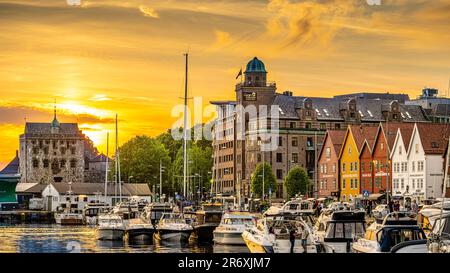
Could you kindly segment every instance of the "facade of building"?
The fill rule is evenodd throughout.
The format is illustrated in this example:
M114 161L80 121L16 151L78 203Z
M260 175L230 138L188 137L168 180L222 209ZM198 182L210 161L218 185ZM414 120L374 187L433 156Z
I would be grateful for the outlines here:
M374 194L374 175L373 168L372 149L373 145L366 140L365 140L363 144L359 158L360 162L360 188L361 186L360 192L368 191L370 194Z
M415 124L411 124L408 126L404 126L397 129L396 137L390 154L392 169L392 196L401 196L406 193L412 194L416 191L409 187L409 172L407 168L408 160L408 150ZM416 180L415 183L416 186Z
M318 177L315 173L318 155L321 150L323 141L327 130L345 130L348 125L377 125L381 122L423 122L428 120L419 105L406 105L391 99L396 97L391 94L344 95L332 98L323 98L296 96L289 90L278 94L276 83L267 81L267 72L264 63L255 57L247 65L242 81L236 85L236 101L218 102L210 102L216 106L219 112L231 105L235 108L250 106L259 110L259 106L267 106L268 109L277 108L279 116L276 126L278 131L278 148L268 151L262 151L261 147L264 142L257 137L269 130L272 122L261 122L261 113L257 116L246 115L242 120L236 110L220 115L214 125L214 132L223 131L233 137L227 140L213 139L214 154L213 181L213 187L218 193L241 194L246 197L251 197L251 178L256 166L264 161L271 165L278 182L277 189L272 189L276 197L285 197L286 193L283 184L284 178L292 167L298 166L304 168L315 186L311 193L316 197L318 193ZM234 158L234 162L220 160L224 156ZM224 142L233 142L224 148L220 148ZM399 99L404 99L402 94Z
M425 199L442 197L444 174L444 155L450 132L450 125L428 124L423 124L417 123L414 128L408 150L408 160L405 168L409 174L408 182L404 186L400 184L399 191L411 191L420 198Z
M35 123L27 122L25 125L25 131L20 137L20 166L21 182L26 183L37 183L48 184L54 182L73 182L77 183L88 182L102 182L104 179L104 172L99 171L95 174L95 168L90 172L90 162L98 156L98 152L89 138L83 134L76 123L60 123L57 118L55 109L53 122L49 123Z
M409 100L405 102L408 105L418 105L422 107L427 116L428 120L434 123L450 123L450 99L446 97L439 97L439 90L432 88L424 88L421 95L417 98L413 100Z
M318 167L319 171L318 178L318 197L332 197L339 198L339 180L339 155L345 135L346 131L342 130L328 130L325 136L321 151L320 152L318 158Z
M369 143L373 143L377 130L377 126L359 126L356 125L348 127L342 146L339 157L341 175L340 173L340 186L341 184L340 200L345 201L352 201L360 192L360 157L361 149L366 139Z

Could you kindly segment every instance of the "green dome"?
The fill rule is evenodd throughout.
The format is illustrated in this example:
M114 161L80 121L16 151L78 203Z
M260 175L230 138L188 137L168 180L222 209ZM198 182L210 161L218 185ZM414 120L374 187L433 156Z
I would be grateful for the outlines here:
M59 122L56 118L55 116L54 118L51 124L52 124L52 127L57 128L55 127L60 127L60 123Z
M247 65L245 73L251 73L255 72L260 73L267 73L266 69L265 71L265 66L263 62L261 61L256 57L254 57Z

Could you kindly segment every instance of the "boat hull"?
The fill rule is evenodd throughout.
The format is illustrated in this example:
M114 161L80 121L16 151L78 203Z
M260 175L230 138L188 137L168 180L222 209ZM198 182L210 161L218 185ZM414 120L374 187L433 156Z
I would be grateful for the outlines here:
M242 237L242 233L240 232L216 232L216 230L213 234L214 238L213 239L215 244L234 245L245 245L244 239Z
M216 228L219 224L206 224L202 225L199 225L194 227L193 238L199 242L213 242L214 237L213 233Z
M270 246L265 246L254 241L247 237L243 237L244 242L251 253L273 253L273 248Z
M112 241L119 240L123 240L123 238L125 234L125 229L121 229L105 228L100 228L102 229L98 229L98 240L108 240Z
M127 230L128 237L128 241L131 242L147 242L152 243L153 241L153 235L155 232L155 230L154 229L144 228L139 228L135 229L131 229Z
M192 232L191 230L180 231L180 230L159 229L155 234L155 239L161 241L172 242L176 243L178 242L185 243L189 242L189 238Z
M61 219L57 218L56 220L55 218L55 222L60 225L83 225L83 219L73 218L69 218Z

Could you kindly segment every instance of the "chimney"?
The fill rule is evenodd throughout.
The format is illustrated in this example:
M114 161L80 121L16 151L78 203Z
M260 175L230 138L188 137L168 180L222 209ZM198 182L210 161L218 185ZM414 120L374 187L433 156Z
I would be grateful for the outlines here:
M18 150L16 150L16 157L18 157Z

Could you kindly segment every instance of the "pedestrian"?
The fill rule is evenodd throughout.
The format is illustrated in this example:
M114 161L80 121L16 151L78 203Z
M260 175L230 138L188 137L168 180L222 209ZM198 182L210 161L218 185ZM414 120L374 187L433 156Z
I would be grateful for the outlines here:
M416 214L418 214L418 205L416 201L417 200L413 200L412 204L411 205L411 211Z
M391 200L393 199L391 199L388 204L389 211L390 213L394 211L393 206L394 202Z
M294 249L296 236L295 237L296 233L294 228L293 227L290 231L289 236L290 234L290 240L291 246L290 253L294 253Z
M304 249L304 253L307 253L307 241L309 234L309 233L306 226L303 226L302 234L301 239L301 243Z
M368 201L367 212L368 216L371 217L372 209L372 201Z
M400 209L400 205L399 201L396 201L393 206L394 211L398 212Z

